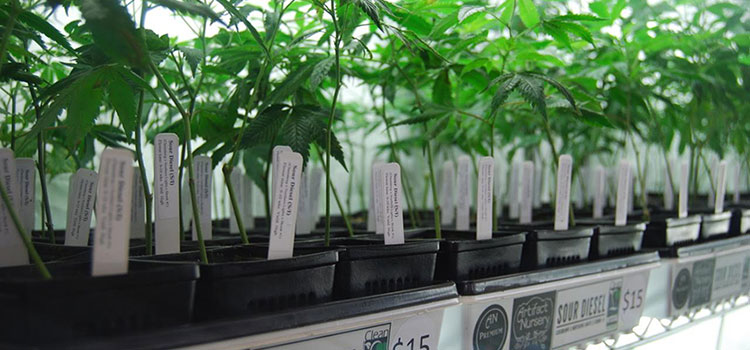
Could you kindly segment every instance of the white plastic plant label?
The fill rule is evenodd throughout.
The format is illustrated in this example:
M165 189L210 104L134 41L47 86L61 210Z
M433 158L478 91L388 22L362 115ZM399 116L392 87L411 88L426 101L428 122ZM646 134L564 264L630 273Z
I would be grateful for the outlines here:
M309 189L308 172L309 168L302 171L299 187L299 200L297 221L295 227L295 234L298 235L311 234L311 228L309 228L309 222L312 220L308 217L311 211L309 207L311 203L309 199Z
M509 197L508 200L508 206L509 210L508 215L510 219L518 219L520 214L519 211L519 194L521 170L521 163L517 161L512 163L511 171L510 176L510 184L508 190Z
M381 209L383 213L384 235L385 245L404 244L403 209L402 202L401 171L398 163L388 163L381 166L381 179L383 187L383 201L381 204Z
M628 193L627 200L627 212L628 214L632 214L634 210L634 197L635 189L634 185L635 183L634 179L635 179L633 171L630 171L629 174L628 190L627 195Z
M372 165L371 177L372 193L374 209L375 229L376 234L384 234L384 221L382 209L382 204L384 197L382 179L382 169L385 163L377 162Z
M29 263L28 252L11 216L10 209L6 206L4 201L0 200L0 267L5 266L11 266L24 265ZM16 164L13 153L10 149L4 148L0 148L0 180L13 205L17 215L20 199L16 177Z
M688 213L688 192L689 170L689 166L688 162L684 161L680 167L680 178L678 200L678 217L681 218L687 217Z
M243 197L243 213L242 211L243 219L243 223L246 229L251 229L255 227L253 212L253 206L254 184L250 178L245 174L243 174L242 178L244 194Z
M34 160L30 158L16 158L16 179L18 183L19 197L19 206L18 211L24 228L27 233L29 233L34 229L35 211L35 187L36 169Z
M716 174L717 174L716 185L716 193L714 209L716 214L720 213L724 211L724 205L726 190L726 177L727 163L724 159L718 164Z
M310 172L309 183L309 191L310 195L309 197L310 205L309 203L310 212L308 225L311 231L315 229L317 223L319 218L320 198L324 172L322 168L318 167L313 167Z
M595 188L593 202L593 218L600 218L603 216L603 212L605 204L606 196L606 170L600 166L595 169Z
M536 164L535 162L534 167L534 177L533 200L533 208L540 208L542 204L542 198L543 176L543 169L541 164Z
M66 231L64 244L74 246L84 246L88 245L89 241L92 213L96 197L98 180L98 174L92 170L81 168L70 179L68 194Z
M176 253L180 251L179 212L180 207L179 198L179 139L177 135L172 133L160 133L155 136L154 141L154 194L153 198L155 210L154 231L156 254ZM190 203L184 199L190 197L186 190L183 194L183 203Z
M477 195L477 204L476 239L481 240L492 239L493 204L493 188L494 166L494 160L490 157L483 157L479 159L478 166ZM531 198L529 198L529 203L531 202Z
M211 220L212 206L212 185L213 175L211 158L204 156L196 156L193 161L195 181L195 186L197 206L202 236L204 240L208 240L212 239L212 224ZM198 240L196 225L196 220L192 220L192 240ZM190 196L190 190L182 195Z
M229 179L225 179L225 181L231 181L234 191L239 213L241 218L244 211L244 207L245 201L244 197L245 193L242 170L236 167L235 167L230 174ZM237 217L231 204L231 200L227 194L229 201L230 223L229 227L230 229L230 234L239 234L240 232Z
M628 208L628 201L630 197L630 186L629 186L631 177L630 175L631 171L630 164L624 160L620 162L618 170L618 182L616 203L615 212L615 226L623 226L627 224Z
M268 260L275 259L291 258L293 254L295 227L298 212L300 183L302 175L303 158L299 153L293 152L283 152L277 156L277 161L273 176L277 184L270 226L270 230Z
M570 193L572 166L572 157L566 154L559 157L557 176L556 199L555 213L554 230L568 230L569 226Z
M443 165L441 175L440 197L441 217L441 225L449 225L453 223L455 212L454 195L455 173L454 165L452 161L446 161Z
M470 226L470 214L471 198L470 173L471 159L467 155L463 155L458 158L457 184L456 213L456 230L469 230Z
M276 196L277 186L278 188L277 180L273 176L278 173L277 164L278 166L278 157L282 154L286 152L292 152L292 149L288 146L278 145L273 148L272 153L272 189L271 202L272 200L271 207L274 208L273 201Z
M142 179L140 175L140 168L136 166L133 171L133 185L131 205L131 238L145 238L145 203Z
M531 223L532 217L533 194L532 192L534 184L534 164L530 161L524 161L522 165L522 175L520 180L521 184L520 203L520 224L526 224Z
M97 276L121 274L127 273L128 269L129 244L131 224L131 207L133 184L133 155L129 150L107 148L101 154L96 201L97 224L94 233L92 267L92 275Z
M664 174L665 179L664 192L664 208L669 211L674 210L674 197L673 184L672 179L670 175L670 172L665 169ZM669 164L666 165L669 166Z

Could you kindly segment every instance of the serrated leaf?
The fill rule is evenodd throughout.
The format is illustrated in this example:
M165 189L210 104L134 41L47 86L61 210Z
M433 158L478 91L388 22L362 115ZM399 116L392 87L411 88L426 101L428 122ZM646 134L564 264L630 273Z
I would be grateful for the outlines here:
M141 36L137 33L134 22L126 9L122 6L118 0L82 0L80 7L81 13L86 21L86 25L91 32L95 43L102 51L114 61L126 63L133 67L146 67L145 52L145 45Z
M17 18L19 22L21 22L43 34L69 51L74 51L66 37L47 21L45 19L30 11L24 10L19 13Z
M203 52L198 49L181 46L177 48L180 52L182 52L184 56L186 61L191 69L194 76L198 66L203 59Z
M338 161L341 166L348 172L349 171L347 167L343 150L342 146L337 138L333 132L331 135L331 155L334 159ZM327 127L324 127L320 132L318 137L316 140L316 144L322 149L326 149L327 137Z
M288 107L284 105L272 105L263 110L259 115L249 121L244 134L242 135L241 146L242 149L253 147L262 144L272 144L290 111Z
M220 16L213 11L210 7L200 2L191 2L175 0L149 0L149 2L165 7L177 12L182 12L200 16L208 18L212 20L221 22Z
M537 9L532 0L518 0L517 2L519 11L519 15L522 21L527 28L535 27L540 21L539 14Z
M335 61L335 57L327 57L319 62L315 65L310 76L310 88L314 90L318 87L323 80L328 74Z
M548 76L536 73L528 72L523 74L525 74L544 81L551 85L561 93L565 98L576 113L580 113L576 104L574 97L568 89L558 81Z
M376 4L369 0L347 0L343 3L349 2L352 3L361 9L376 25L380 29L382 29L381 24L380 16Z
M259 110L263 110L267 107L285 100L297 91L297 90L302 84L311 75L314 65L307 63L298 68L294 71L289 73L283 81L267 96Z
M310 145L321 132L312 114L296 112L294 109L289 115L281 129L282 143L289 146L294 151L301 154L303 158L303 164L306 164L309 157L309 151Z
M585 27L581 25L576 23L566 22L560 22L556 21L555 23L563 30L577 36L595 46L594 40L590 31Z
M453 105L453 100L452 87L451 83L448 69L443 69L440 73L435 81L433 85L432 92L432 99L433 103L451 106Z
M514 75L506 79L502 82L493 96L491 103L490 110L491 114L495 114L500 107L505 102L512 91L517 86L518 82L518 78Z
M569 36L567 32L560 27L559 22L545 21L542 26L543 31L551 36L558 42L568 48L572 49Z
M251 33L256 42L260 45L267 57L271 57L270 50L269 52L268 48L257 30L247 18L247 17L240 12L232 3L227 0L217 0L227 11L234 18L244 24Z
M136 96L135 92L129 84L118 73L112 73L107 76L109 81L107 85L107 92L109 100L117 113L119 119L127 135L129 135L134 132L135 128L139 127L136 122Z
M526 101L541 115L546 118L547 115L546 110L546 98L544 92L544 88L541 80L527 75L520 75L516 75L518 81L517 90Z
M101 74L91 74L85 78L72 84L70 93L67 97L67 112L66 117L62 124L66 126L66 144L70 147L75 146L89 131L93 125L95 120L99 113L100 106L103 96L103 91L99 80Z

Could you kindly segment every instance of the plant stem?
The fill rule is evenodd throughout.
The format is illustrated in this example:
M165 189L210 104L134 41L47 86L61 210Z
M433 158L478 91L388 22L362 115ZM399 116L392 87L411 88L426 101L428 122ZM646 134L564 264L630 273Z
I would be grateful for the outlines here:
M201 227L197 201L196 188L193 164L193 157L190 144L191 136L190 115L184 109L176 96L154 63L149 60L149 64L152 71L161 85L162 85L182 117L185 131L185 145L187 157L188 178L193 215L193 223L199 243L201 261L208 264L206 249Z
M335 89L331 104L326 133L326 160L325 164L326 178L326 189L325 204L326 208L325 233L325 246L330 246L330 228L331 224L330 209L330 191L332 183L331 179L330 168L331 162L330 162L332 138L332 129L337 101L341 86L340 46L341 40L341 35L336 16L335 0L331 0L331 8L329 14L333 21L335 33L334 47L335 61Z
M149 183L146 171L145 163L143 158L142 143L141 128L143 108L144 98L144 91L141 91L139 95L138 109L136 115L135 141L137 161L139 165L140 174L145 203L146 217L145 235L146 255L151 255L153 252L153 236L152 227L153 217L152 219L153 197L149 187Z
M350 222L349 216L345 210L339 198L335 185L331 184L331 190L334 196L334 198L340 211L343 218L348 231L349 236L352 237L354 236L353 229ZM317 145L314 145L314 148L325 168L327 164L323 159L318 149ZM317 215L317 213L313 213L313 215Z
M15 126L16 120L16 102L17 86L13 89L11 95L11 137L10 144L11 150L15 151L15 140L16 124Z
M228 191L231 204L235 217L236 222L240 233L241 239L243 244L249 244L249 242L242 218L243 214L239 209L240 209L236 196L233 184L231 180L231 174L233 170L233 167L225 164L222 169L226 186Z
M51 279L51 276L44 263L40 257L24 228L17 214L14 206L8 194L3 182L0 182L0 195L10 215L15 226L25 245L34 264L44 279Z
M50 206L49 195L46 179L45 160L45 151L44 132L42 129L37 136L37 166L39 174L42 193L42 199L44 207L44 215L46 215L46 222L47 230L51 243L55 243L54 227L53 225ZM37 123L41 118L41 112L38 99L34 88L30 83L28 87L35 112Z
M428 158L429 178L433 200L434 221L436 238L440 239L442 238L440 222L440 208L435 178L433 167L433 161L431 145L429 138L426 142L426 150Z

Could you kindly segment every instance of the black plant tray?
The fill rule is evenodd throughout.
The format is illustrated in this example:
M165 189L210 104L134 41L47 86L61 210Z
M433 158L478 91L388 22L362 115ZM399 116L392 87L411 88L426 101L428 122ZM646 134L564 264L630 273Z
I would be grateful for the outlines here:
M355 238L333 238L329 248L323 247L323 241L312 241L297 243L295 249L304 250L334 249L339 250L339 262L336 268L335 289L335 296L340 299L365 296L425 286L433 283L438 250L441 246L437 240L407 240L405 244L399 245L385 245L382 236L368 235Z
M545 267L560 266L587 260L589 256L591 241L594 231L594 227L580 226L564 231L555 231L549 226L534 225L533 223L527 227L528 232L523 254L523 267L529 269L534 269ZM514 227L519 228L524 227L519 225Z
M652 214L650 222L648 223L644 234L643 245L645 247L661 249L661 248L686 245L694 242L699 238L701 219L701 215L689 215L684 218L680 218L674 213L665 212Z
M723 239L701 242L686 246L680 246L666 247L659 249L659 254L663 257L682 257L702 255L734 248L745 245L750 245L750 235L741 235L743 236L731 237Z
M731 205L732 216L730 222L730 229L729 231L730 235L735 236L745 234L750 230L750 208L746 205Z
M167 349L193 346L198 347L202 345L244 337L340 320L397 309L411 307L458 297L454 282L443 282L424 287L370 296L337 301L269 314L254 315L238 318L193 324L188 326L159 330L153 332L126 336L103 338L83 338L51 345L35 347L41 350L96 350ZM26 347L15 347L0 343L0 348L19 349L26 349Z
M145 260L170 261L198 264L201 276L196 287L195 310L196 319L201 320L275 312L287 309L326 302L332 299L334 271L338 256L335 250L295 256L287 259L266 260L267 248L256 246L237 246L226 248L219 248L207 250L209 264L200 263L200 252L192 252L152 256L139 258Z
M583 262L567 266L547 268L504 276L463 282L456 284L460 295L477 295L503 291L533 285L557 281L587 275L651 263L659 261L659 253L653 252L642 252L627 256L607 258L593 261Z
M54 279L42 280L34 266L30 265L0 269L0 341L27 345L38 344L53 344L59 341L74 340L84 337L106 337L186 324L191 320L196 280L198 276L198 268L193 265L147 262L130 262L128 274L96 277L90 277L90 262L67 262L46 264Z
M641 250L644 232L647 224L644 222L631 223L623 226L615 226L614 221L607 219L579 219L576 223L587 225L595 225L596 227L591 243L590 258L597 258L608 257L631 254Z
M448 280L459 281L497 276L516 272L520 270L523 247L527 234L517 231L511 231L493 232L493 238L486 240L475 240L476 233L471 231L461 231L441 229L442 239L437 259L435 275L435 280ZM407 238L431 238L435 236L434 230L421 230L407 232Z

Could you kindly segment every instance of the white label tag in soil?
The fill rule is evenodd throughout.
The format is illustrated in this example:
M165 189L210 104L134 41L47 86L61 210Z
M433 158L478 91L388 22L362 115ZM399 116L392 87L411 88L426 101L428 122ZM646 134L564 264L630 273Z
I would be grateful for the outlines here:
M455 212L454 195L455 173L454 165L452 161L447 161L443 164L441 176L440 198L441 216L441 225L449 225L453 223Z
M401 171L398 163L389 163L382 166L381 180L383 185L383 202L380 207L383 213L384 235L384 240L386 245L399 244L404 244L403 209L401 198Z
M616 205L615 222L615 226L623 226L627 224L628 206L628 202L630 195L630 178L631 180L630 171L630 164L626 161L621 161L619 165L618 174L618 181Z
M721 161L717 167L716 176L716 189L715 208L715 213L720 213L724 211L724 205L726 190L726 175L727 161Z
M471 189L470 182L470 172L471 160L467 155L463 155L458 158L457 194L456 211L456 230L469 230L470 224Z
M682 218L687 217L688 213L688 190L689 170L689 166L687 161L681 163L680 170L680 181L679 185L678 206L678 217Z
M276 259L291 258L293 254L294 239L295 227L299 202L299 192L301 177L303 160L301 154L294 152L284 152L278 156L277 161L276 172L273 176L277 184L276 193L270 226L270 231L268 259Z
M243 175L241 169L235 167L230 174L229 179L225 179L225 181L231 181L234 191L239 213L241 218L244 211L244 206L245 202L244 198L245 192L244 188ZM230 234L239 234L240 232L237 220L237 217L233 208L227 192L229 204L228 208L230 213ZM245 224L243 219L243 225Z
M133 185L131 205L131 238L145 238L145 204L142 179L140 175L140 168L136 166L133 170Z
M131 207L133 184L133 155L129 150L108 148L103 151L101 156L96 201L97 222L94 234L92 266L92 275L96 276L120 274L125 274L128 270L128 258L131 217Z
M483 157L479 159L478 165L477 198L477 207L476 240L492 239L493 204L493 188L494 166L494 160L490 157Z
M211 158L204 156L196 156L193 161L195 181L197 206L202 236L204 240L208 240L212 239L212 224L211 220L212 204L212 179L213 175ZM192 240L197 240L196 220L192 220ZM187 196L190 197L190 192L186 192Z
M595 190L593 204L593 218L601 218L603 215L603 210L605 205L606 193L606 170L600 166L595 169Z
M98 176L96 172L88 169L80 168L70 179L67 207L67 218L65 240L65 245L78 246L84 246L88 245L90 233L90 228L92 217L92 213L96 197L98 180Z
M178 178L179 170L179 140L177 134L167 133L156 134L154 141L154 191L155 219L154 223L155 233L155 244L156 254L176 253L180 251L179 212L180 205L179 200ZM187 191L182 194L188 196Z
M568 230L569 221L570 191L572 167L572 159L570 155L561 155L559 158L557 176L556 199L554 230Z
M386 164L381 162L377 162L373 164L371 173L372 193L374 209L375 229L376 234L384 234L384 221L382 209L382 205L384 198L382 179L382 167Z
M278 157L282 154L286 152L292 152L292 149L288 146L278 145L273 148L272 153L272 174L276 174L278 173ZM271 207L276 207L273 205L273 201L276 196L276 193L278 185L278 181L272 176Z
M6 206L4 201L0 200L0 266L9 266L24 265L29 263L28 254L24 244L12 219L9 208ZM16 180L16 164L13 153L10 149L4 148L0 148L0 180L13 205L13 209L18 214L20 199L18 191L18 184Z
M521 163L516 161L512 163L510 177L510 184L508 190L508 206L509 210L508 215L510 219L519 219L519 194L521 171Z
M521 184L520 203L520 224L526 224L531 223L532 219L533 192L534 176L534 164L530 161L524 161L522 165L522 175L520 180Z
M21 221L27 233L31 233L34 227L35 213L35 185L36 169L34 160L30 158L16 158L16 170L19 194L19 207L18 209Z

